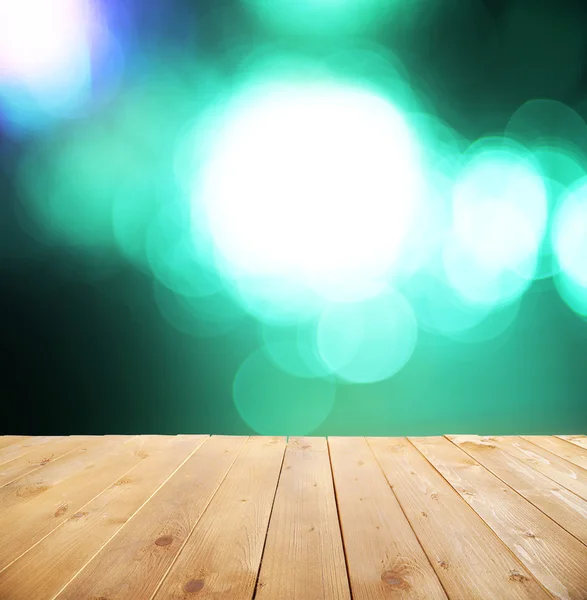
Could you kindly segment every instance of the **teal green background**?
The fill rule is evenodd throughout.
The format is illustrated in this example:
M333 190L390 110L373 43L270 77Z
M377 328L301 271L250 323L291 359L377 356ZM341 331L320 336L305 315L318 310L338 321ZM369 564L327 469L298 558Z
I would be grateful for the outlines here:
M194 337L173 328L156 307L150 276L117 258L108 266L83 249L36 240L22 225L21 199L14 173L37 142L59 153L63 130L69 136L116 121L116 103L97 112L32 135L13 136L0 119L0 434L57 435L61 434L172 433L255 434L239 415L232 396L233 379L241 363L260 346L256 322L247 316L233 331L213 337ZM440 11L413 22L407 8L394 22L383 21L362 36L351 28L341 37L324 33L306 38L268 29L238 2L134 1L127 2L126 29L134 32L120 95L131 89L138 99L150 97L143 107L145 120L156 124L140 143L164 159L173 140L173 126L190 112L165 112L168 96L157 97L159 63L190 65L200 54L228 81L238 77L243 50L269 43L307 59L374 40L397 55L409 75L411 90L427 99L438 115L468 139L503 132L510 116L526 99L549 98L566 103L587 119L587 9L581 0L478 1L445 0ZM300 431L295 424L277 423L273 434L355 435L512 434L587 434L587 322L569 310L549 280L534 283L522 299L519 314L507 331L488 343L459 343L421 331L413 357L397 375L381 383L357 385L337 383L333 410L317 429ZM371 77L353 64L353 76ZM148 170L140 163L137 177Z
M220 434L251 434L255 432L240 418L232 399L232 381L240 363L258 346L255 322L245 320L233 334L200 341L171 329L150 300L148 282L128 271L98 285L64 280L68 259L55 256L38 263L38 267L3 272L3 283L8 285L0 306L10 319L3 322L2 360L4 367L1 433L56 434L152 433L205 432ZM582 433L587 426L587 323L579 320L563 303L548 283L541 283L525 295L519 317L507 333L490 343L470 346L423 334L410 362L394 378L372 385L338 385L333 410L324 423L309 433L317 435L429 435L445 433L512 434ZM281 426L274 433L292 435L301 432Z

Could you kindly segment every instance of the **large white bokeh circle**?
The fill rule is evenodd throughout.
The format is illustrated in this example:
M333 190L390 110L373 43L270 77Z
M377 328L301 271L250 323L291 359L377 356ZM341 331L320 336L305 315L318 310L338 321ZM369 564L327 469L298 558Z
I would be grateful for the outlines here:
M284 277L319 290L325 279L346 281L376 279L393 268L412 225L420 202L422 186L417 147L401 114L386 100L369 91L335 83L274 83L255 87L246 91L230 105L216 134L198 186L197 198L206 213L213 238L223 264L234 277Z

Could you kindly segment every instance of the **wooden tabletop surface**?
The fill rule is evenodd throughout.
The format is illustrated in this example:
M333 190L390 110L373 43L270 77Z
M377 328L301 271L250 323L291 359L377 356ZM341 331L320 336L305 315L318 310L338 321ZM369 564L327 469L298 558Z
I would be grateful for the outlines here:
M46 437L0 436L0 600L115 600L208 599L247 600L512 599L587 599L587 436L482 437L470 435L418 438L311 437L303 438L188 435L166 436L107 436Z

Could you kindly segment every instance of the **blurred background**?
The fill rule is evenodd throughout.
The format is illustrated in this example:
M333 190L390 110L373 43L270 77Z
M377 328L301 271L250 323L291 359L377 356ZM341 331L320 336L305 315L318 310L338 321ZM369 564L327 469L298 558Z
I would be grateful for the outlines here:
M0 0L0 433L29 435L175 433L303 435L384 435L582 433L587 432L587 36L587 5L580 0L131 0Z

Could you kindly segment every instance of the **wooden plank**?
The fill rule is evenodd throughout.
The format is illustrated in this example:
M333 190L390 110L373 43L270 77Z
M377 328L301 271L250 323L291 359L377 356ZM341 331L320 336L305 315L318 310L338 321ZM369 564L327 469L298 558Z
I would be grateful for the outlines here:
M22 456L32 451L36 447L50 442L59 438L47 436L41 437L28 437L22 440L17 441L0 449L0 466Z
M471 507L500 538L529 570L555 597L568 600L584 600L587 596L587 547L539 510L506 485L498 478L476 462L447 439L440 437L428 438L409 438L413 443Z
M519 436L523 439L536 445L584 469L587 469L587 450L583 448L553 436Z
M92 447L87 453L92 453L91 460L86 460L84 469L72 471L71 476L62 478L56 485L45 488L34 488L30 491L33 495L8 509L0 511L0 531L2 531L2 543L0 547L0 570L4 568L52 531L72 514L78 512L86 504L106 489L142 460L148 456L153 445L158 445L157 436L141 436L127 439L109 440L115 446L103 451L109 444L108 440L103 440L102 445ZM19 492L26 495L29 491L26 487ZM0 489L1 492L12 486L11 484ZM65 459L78 451L73 451ZM50 466L55 467L59 461Z
M399 505L365 438L329 437L329 444L341 525L343 533L352 590L354 600L372 600L422 598L433 600L447 598L438 578Z
M587 449L587 436L583 435L559 435L554 437L556 437L564 440L570 443L572 443L584 449Z
M283 597L292 600L350 600L350 594L344 552L339 524L326 438L290 438L287 447L269 526L255 598L259 600L278 600Z
M161 600L183 599L196 592L198 600L251 599L253 595L269 521L285 449L285 438L251 437L248 441L206 511L199 520L181 552L153 598Z
M0 598L10 598L14 600L37 600L52 599L117 532L148 499L205 440L207 436L172 436L160 438L161 447L154 449L150 456L138 464L96 498L84 506L82 510L71 516L50 534L0 573Z
M484 439L499 447L560 485L570 490L587 501L587 472L579 467L519 437L511 436L485 436Z
M66 454L79 447L84 443L90 443L92 438L88 436L67 436L53 439L49 442L33 449L32 451L0 466L0 487L12 482L38 469L46 467L49 463L54 462Z
M29 438L29 436L5 435L7 436L0 436L0 450L8 446L20 443Z
M78 600L82 598L101 598L133 600L143 600L151 598L161 580L170 567L244 445L247 437L235 437L213 436L181 466L167 482L72 581L56 596L60 600Z
M0 488L0 507L5 511L25 503L46 493L62 482L66 480L85 468L89 464L98 459L106 452L120 448L124 440L114 439L109 436L93 436L83 440L77 448L55 460L50 462L42 469L34 471L18 479L6 484ZM61 442L64 438L56 438L50 444Z
M470 600L503 599L542 599L551 598L519 560L507 548L503 543L470 508L450 485L405 438L368 438L369 443L400 504L449 597ZM477 463L467 457L470 468Z
M491 442L479 436L450 436L451 441L507 484L583 543L587 545L587 502L563 487L557 484L528 465L512 456Z

